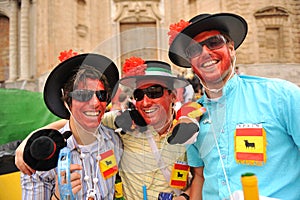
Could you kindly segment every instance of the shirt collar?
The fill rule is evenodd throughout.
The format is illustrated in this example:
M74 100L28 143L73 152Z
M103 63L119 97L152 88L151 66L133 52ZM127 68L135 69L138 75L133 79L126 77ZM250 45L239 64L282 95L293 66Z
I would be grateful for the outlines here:
M218 102L227 97L229 96L234 89L235 88L237 87L238 83L238 82L240 79L240 77L239 76L235 74L231 79L227 81L227 82L222 90L223 95L219 98L216 100L215 100L208 98L205 92L204 93L203 95L199 100L200 103L207 102Z

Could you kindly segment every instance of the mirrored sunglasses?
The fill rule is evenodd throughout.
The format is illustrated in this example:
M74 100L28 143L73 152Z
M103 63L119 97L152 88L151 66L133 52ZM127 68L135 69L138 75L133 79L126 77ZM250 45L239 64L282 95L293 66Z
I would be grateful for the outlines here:
M96 95L96 96L100 102L106 102L108 98L107 91L103 90L94 91L92 90L75 90L71 92L70 91L69 96L78 101L84 102L88 101L92 98L95 93Z
M134 98L136 101L140 101L143 100L145 94L146 94L148 98L154 99L162 97L164 93L164 87L160 85L154 85L144 89L136 89L133 94Z
M204 45L211 50L219 49L225 45L227 41L224 36L220 35L216 35L216 36L211 37L201 42L192 44L186 48L185 52L187 57L189 58L193 58L198 56L201 55L202 51L203 51L203 47Z

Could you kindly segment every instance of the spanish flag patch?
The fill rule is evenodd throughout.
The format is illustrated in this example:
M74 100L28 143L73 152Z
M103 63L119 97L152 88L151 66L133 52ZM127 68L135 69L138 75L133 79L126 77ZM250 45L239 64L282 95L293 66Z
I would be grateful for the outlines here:
M116 174L118 172L118 168L115 156L113 150L110 150L105 152L101 154L100 153L101 160L99 162L99 166L101 171L104 178L105 179L109 178Z
M261 166L262 165L266 162L266 144L267 146L266 137L266 133L264 129L261 124L239 124L236 128L234 136L234 140L235 144L234 143L235 153L235 158L237 163L244 164Z
M171 175L170 184L171 187L175 188L182 189L186 187L189 173L190 169L190 168L186 163L182 162L177 162L175 163L174 163Z

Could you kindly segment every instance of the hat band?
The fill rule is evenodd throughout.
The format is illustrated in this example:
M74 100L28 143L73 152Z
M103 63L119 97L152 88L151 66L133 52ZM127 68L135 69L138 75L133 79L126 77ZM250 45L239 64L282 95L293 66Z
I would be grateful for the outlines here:
M169 77L173 75L169 72L171 71L166 69L161 68L151 67L152 68L147 68L145 72L145 75L154 75L165 76L169 76Z

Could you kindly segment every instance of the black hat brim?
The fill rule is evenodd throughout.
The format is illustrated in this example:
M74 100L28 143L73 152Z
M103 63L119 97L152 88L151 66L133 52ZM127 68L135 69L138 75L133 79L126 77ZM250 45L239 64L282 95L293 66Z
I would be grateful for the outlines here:
M40 129L31 135L29 139L28 139L24 149L23 158L24 162L33 169L35 170L42 171L47 171L56 167L60 150L64 147L66 146L66 142L63 136L59 131L52 129ZM45 136L51 138L56 145L56 149L52 157L48 159L43 160L39 160L33 157L31 150L32 150L31 146L34 141L43 136ZM42 150L46 148L50 148L46 145L46 146L41 145L37 150L40 151L44 151Z
M214 30L218 30L227 34L234 42L234 46L236 50L245 39L248 30L247 23L243 18L237 15L229 13L220 13L211 15L207 14L202 18L193 22L180 32L175 38L171 44L169 50L169 57L172 62L177 65L182 67L189 68L191 67L189 60L185 53L186 48L190 45L194 37L200 33L205 31Z
M112 92L114 88L119 79L119 73L118 69L112 60L102 55L89 53L90 54L82 54L78 55L66 60L58 65L49 75L46 81L44 89L44 99L45 103L50 111L60 118L69 119L70 115L62 100L62 90L61 90L70 77L77 73L80 68L83 64L88 65L94 67L106 76L109 85ZM110 99L106 102L109 103ZM110 96L113 94L109 94Z

